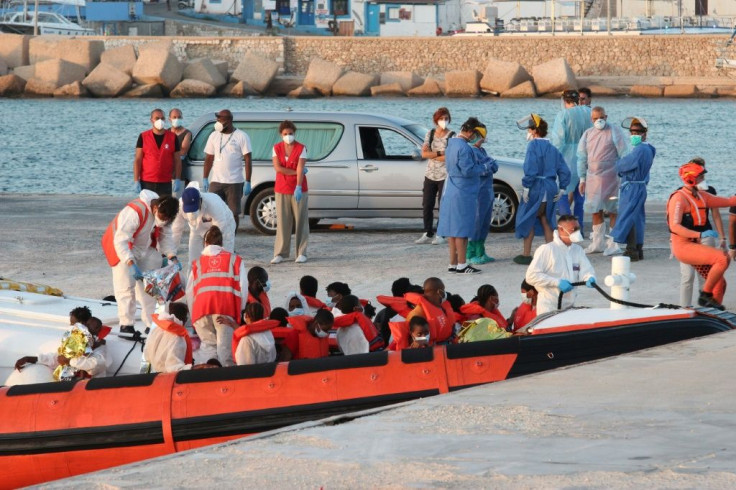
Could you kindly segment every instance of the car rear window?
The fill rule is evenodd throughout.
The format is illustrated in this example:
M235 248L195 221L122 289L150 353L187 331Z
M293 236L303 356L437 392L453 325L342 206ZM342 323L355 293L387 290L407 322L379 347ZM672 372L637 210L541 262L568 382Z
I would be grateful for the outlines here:
M293 121L297 128L295 136L297 140L306 146L308 151L309 161L318 161L328 156L337 145L344 131L344 127L340 123L324 122ZM249 122L236 121L234 125L248 134L253 149L252 160L271 160L273 145L282 140L277 129L281 121ZM204 150L208 137L214 130L214 121L203 127L192 142L188 155L191 161L203 161L205 157Z

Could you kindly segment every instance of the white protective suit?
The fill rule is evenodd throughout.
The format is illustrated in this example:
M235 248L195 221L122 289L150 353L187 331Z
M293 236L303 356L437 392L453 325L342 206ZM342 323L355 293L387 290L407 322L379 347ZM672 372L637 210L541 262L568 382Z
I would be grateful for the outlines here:
M183 212L183 204L180 198L180 210L172 226L173 239L178 249L184 229L189 228L189 260L193 261L200 257L204 244L204 237L209 228L214 225L218 227L222 233L223 239L223 247L226 251L234 252L234 245L236 226L232 211L222 199L216 194L200 191L201 203L199 212L187 213ZM198 187L198 182L192 182L186 187Z
M565 279L572 283L583 281L595 276L595 272L582 247L574 243L568 246L560 239L558 231L554 230L554 240L539 247L534 254L534 257L526 272L526 281L537 289L538 293L537 306L537 315L557 310L558 298L560 291L558 287L560 279ZM562 309L572 306L577 295L577 288L563 295Z
M193 325L201 341L198 358L205 359L217 358L224 367L235 365L232 352L232 344L233 328L227 325L217 323L216 318L221 315L211 314L196 320ZM241 308L245 308L248 296L248 284L245 263L242 259L239 274L239 281L241 293ZM186 300L191 312L194 308L193 274L190 266L186 289ZM224 248L216 245L209 245L202 250L203 256L215 256L223 252ZM235 318L236 323L240 324L241 318Z
M235 361L237 365L248 365L275 362L277 355L275 340L271 331L265 331L248 335L242 338L238 344L235 354Z
M70 366L78 370L82 370L86 372L92 377L106 377L108 367L112 365L112 360L107 354L107 350L106 345L101 345L93 350L91 354L75 358L69 361ZM47 366L53 371L59 366L58 359L58 351L51 353L43 353L39 354L37 363Z
M585 212L594 213L602 210L608 212L617 212L618 206L618 199L610 199L618 196L619 180L615 164L618 159L628 151L628 143L623 131L618 126L608 124L601 130L594 127L586 130L583 134L577 148L577 172L581 181L585 181L585 201L584 208Z
M155 225L155 218L150 208L152 200L160 197L154 191L144 190L139 193L139 198L145 203L149 210L149 215L148 219L137 236L132 238L141 223L138 214L127 205L117 216L117 228L113 238L114 248L121 261L112 269L114 294L117 302L119 321L120 325L135 325L136 299L141 303L142 311L142 320L147 327L151 327L156 302L154 298L144 292L143 282L135 280L131 274L131 267L127 265L127 260L133 260L137 264L141 271L154 270L162 267L162 253L170 258L176 256L176 248L172 237L171 226L167 225L161 228L161 232L158 239L157 248L152 248L151 235ZM132 248L128 247L131 242Z
M191 369L193 365L185 363L187 346L185 338L157 327L154 322L154 327L147 337L143 353L145 359L150 363L153 372L164 373L174 372ZM162 320L167 320L182 324L176 317L167 313L160 313L158 317Z

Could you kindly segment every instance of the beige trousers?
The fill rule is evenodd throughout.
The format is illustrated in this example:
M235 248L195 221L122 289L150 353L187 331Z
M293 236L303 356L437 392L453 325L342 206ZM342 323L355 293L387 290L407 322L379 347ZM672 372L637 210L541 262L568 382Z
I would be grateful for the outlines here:
M274 256L279 255L285 258L289 257L291 236L294 225L294 219L296 222L295 228L296 238L295 240L296 256L302 255L306 255L309 236L308 201L308 192L304 192L298 204L293 195L277 193L275 193L277 218L277 225L276 238L274 248Z

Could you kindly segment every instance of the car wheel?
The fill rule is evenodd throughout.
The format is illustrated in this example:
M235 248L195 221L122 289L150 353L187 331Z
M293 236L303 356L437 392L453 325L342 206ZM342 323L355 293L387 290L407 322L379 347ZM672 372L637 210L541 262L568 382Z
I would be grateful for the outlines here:
M505 185L501 184L494 184L494 197L492 215L490 227L490 232L507 232L513 230L515 225L516 214L518 210L518 202L516 194L512 189Z
M251 202L249 212L250 219L253 225L260 233L268 235L275 235L277 226L277 216L274 190L271 186L258 192Z

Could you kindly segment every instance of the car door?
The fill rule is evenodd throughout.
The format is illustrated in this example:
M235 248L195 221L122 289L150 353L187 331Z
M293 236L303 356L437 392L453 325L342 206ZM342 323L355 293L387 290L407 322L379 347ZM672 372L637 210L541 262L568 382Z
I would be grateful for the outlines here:
M423 176L426 164L420 157L421 147L405 133L396 127L377 125L357 125L356 130L356 138L358 142L358 166L359 192L358 209L363 210L376 210L379 216L382 210L398 210L402 211L421 210Z

